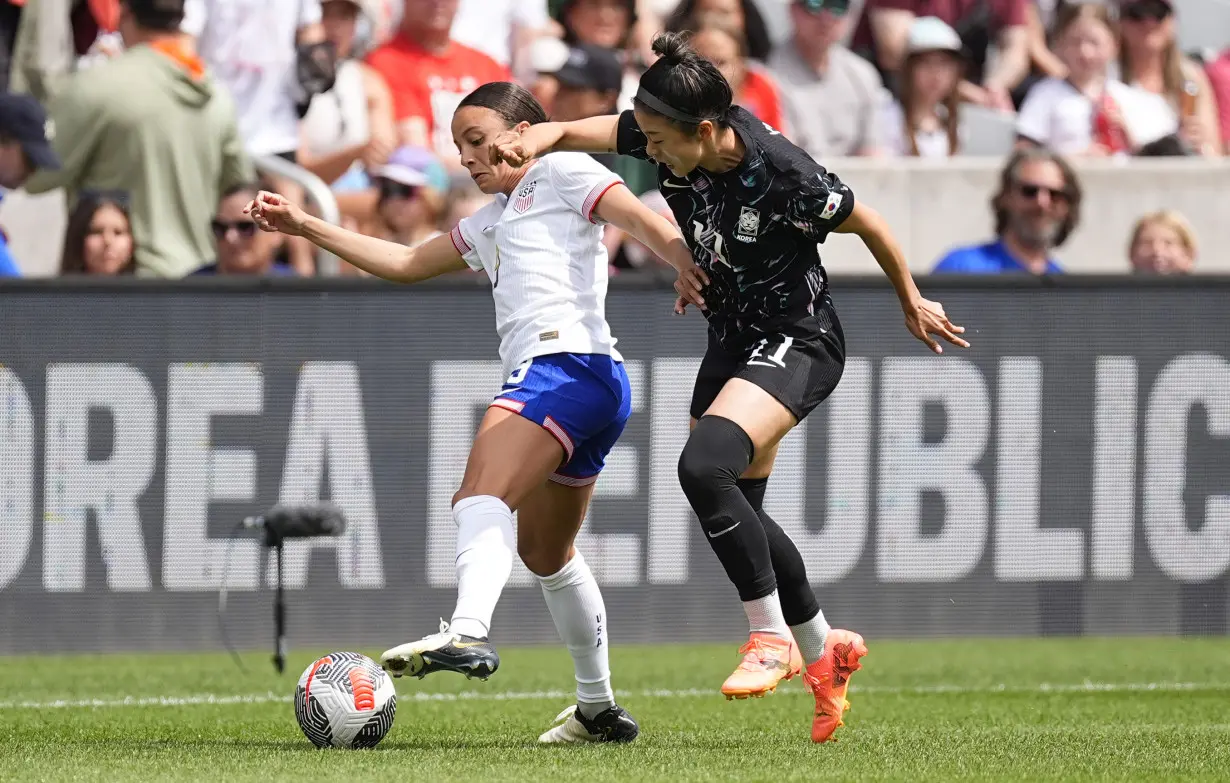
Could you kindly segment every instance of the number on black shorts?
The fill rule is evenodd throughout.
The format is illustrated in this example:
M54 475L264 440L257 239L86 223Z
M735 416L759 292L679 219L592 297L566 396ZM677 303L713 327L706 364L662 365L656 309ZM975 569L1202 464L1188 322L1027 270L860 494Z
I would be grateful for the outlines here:
M786 335L779 335L774 338L762 338L756 345L747 362L748 365L782 368L786 366L784 360L787 352L793 344L793 338ZM770 339L780 339L780 342L771 353L765 353L768 349Z

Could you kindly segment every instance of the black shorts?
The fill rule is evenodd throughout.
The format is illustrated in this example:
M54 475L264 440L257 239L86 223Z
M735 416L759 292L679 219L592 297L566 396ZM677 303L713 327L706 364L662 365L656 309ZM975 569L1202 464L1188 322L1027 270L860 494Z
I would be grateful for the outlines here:
M700 366L693 393L690 410L691 416L698 420L711 405L728 380L739 377L767 391L801 421L834 391L843 373L845 360L844 336L831 301L816 304L816 313L784 326L746 350L736 354L723 349L710 330L708 348Z

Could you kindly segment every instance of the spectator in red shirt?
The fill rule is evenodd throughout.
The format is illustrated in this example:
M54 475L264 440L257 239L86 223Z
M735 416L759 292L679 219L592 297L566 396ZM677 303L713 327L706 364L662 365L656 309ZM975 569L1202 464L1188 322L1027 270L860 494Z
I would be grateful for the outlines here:
M404 0L404 11L400 27L392 39L372 52L366 60L385 79L392 95L394 116L402 145L431 148L446 161L457 161L448 121L463 97L484 83L510 80L509 70L488 56L450 39L450 31L458 6L458 0Z
M1029 0L868 0L851 44L852 49L878 65L891 87L904 61L909 30L915 19L921 17L937 17L957 31L962 40L967 69L961 88L962 100L1012 112L1013 104L1010 93L1028 74L1030 63L1027 21ZM987 69L987 52L992 43L996 45L998 54L994 68ZM825 0L847 5L849 0Z
M695 31L690 43L698 54L714 63L729 83L735 96L735 103L745 108L763 122L782 133L790 135L786 125L781 96L776 82L767 70L754 61L748 60L744 39L736 30L709 19L702 17L690 25L689 29Z

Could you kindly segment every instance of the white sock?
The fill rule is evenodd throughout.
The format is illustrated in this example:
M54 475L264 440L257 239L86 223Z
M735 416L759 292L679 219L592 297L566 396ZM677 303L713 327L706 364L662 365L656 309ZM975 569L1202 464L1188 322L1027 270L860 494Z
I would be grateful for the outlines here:
M824 656L826 639L829 626L821 610L813 619L801 624L790 627L806 665L810 665Z
M743 606L748 619L750 632L761 632L772 633L785 638L789 638L790 630L784 618L777 591L775 590L770 594L762 598L743 602Z
M510 576L513 562L514 538L511 509L501 500L493 496L474 496L462 500L453 506L454 517L458 527L457 550L458 598L450 625L450 631L472 637L484 638L489 636L492 616L503 589Z
M539 578L544 597L559 634L573 658L577 687L578 709L588 719L615 705L610 678L608 650L609 645L605 608L599 586L581 554L577 553L558 573Z

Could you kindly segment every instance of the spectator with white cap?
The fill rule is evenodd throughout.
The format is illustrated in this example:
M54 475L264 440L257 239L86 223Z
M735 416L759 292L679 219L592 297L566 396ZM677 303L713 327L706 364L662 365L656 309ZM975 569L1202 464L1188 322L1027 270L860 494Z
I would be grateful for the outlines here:
M19 189L36 170L58 170L61 162L49 143L54 136L54 127L40 104L29 96L0 93L0 199L4 190ZM20 270L8 250L4 235L0 231L0 277L21 277Z
M899 99L886 102L882 120L886 151L892 155L942 158L958 154L960 150L960 99L958 90L963 66L961 41L956 31L937 17L924 17L915 20L910 29L907 44L907 55L901 70Z

